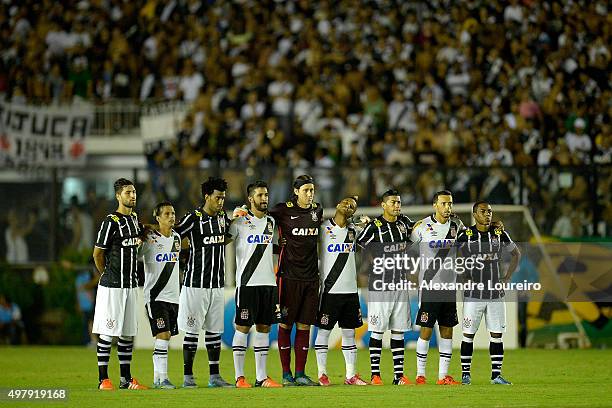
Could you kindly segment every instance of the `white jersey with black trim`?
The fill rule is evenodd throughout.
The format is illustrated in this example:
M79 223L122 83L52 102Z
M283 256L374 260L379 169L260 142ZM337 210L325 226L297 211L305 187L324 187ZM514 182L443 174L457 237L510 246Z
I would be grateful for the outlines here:
M180 285L179 270L179 255L181 247L181 239L179 234L174 231L167 237L156 231L151 231L146 237L140 250L140 254L143 258L145 275L144 290L144 299L145 303L149 303L153 301L160 301L178 304L179 302Z
M357 293L355 253L356 247L356 241L358 234L357 227L352 224L342 227L338 226L332 218L325 221L322 225L320 235L320 269L321 291L325 293L338 294Z
M414 245L418 245L419 249L419 282L426 281L429 283L454 283L456 280L456 275L454 269L454 263L456 255L455 241L458 235L465 227L463 223L457 218L451 218L445 223L438 222L433 215L425 218L419 221L414 225L410 238Z
M273 246L275 237L274 233L276 224L273 217L267 215L261 218L256 217L250 210L245 216L239 217L232 221L228 233L228 237L235 240L236 250L236 286L276 286L276 282L273 257Z

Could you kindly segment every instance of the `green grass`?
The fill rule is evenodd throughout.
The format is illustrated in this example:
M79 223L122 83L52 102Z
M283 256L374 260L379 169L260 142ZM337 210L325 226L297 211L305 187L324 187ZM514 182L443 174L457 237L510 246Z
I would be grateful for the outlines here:
M473 386L444 387L433 385L418 387L399 387L390 385L392 377L392 360L388 349L383 352L382 366L383 378L387 385L380 387L348 387L341 384L345 367L340 350L330 350L328 365L329 374L334 386L328 388L318 387L279 389L216 389L127 391L101 392L96 390L97 376L95 350L75 347L0 347L0 387L68 388L69 392L69 403L13 402L0 401L0 406L40 407L44 406L109 407L117 406L132 407L225 407L234 408L263 406L268 407L344 407L414 406L422 408L443 407L589 407L612 406L611 388L612 378L612 350L523 350L507 351L503 368L504 376L514 382L513 386L494 386L489 384L489 359L487 351L476 351L473 360ZM135 350L132 374L147 385L152 381L151 351ZM182 383L182 352L173 349L169 356L170 379L176 384ZM196 357L195 373L200 385L205 386L208 378L206 351L201 349ZM221 357L221 373L228 380L233 379L233 363L231 351L225 350ZM268 370L273 379L280 380L280 366L278 353L275 349L269 356ZM438 357L436 350L430 350L427 378L433 383L437 376ZM369 378L369 360L367 350L360 350L358 367L364 378ZM414 379L415 369L415 350L406 350L406 375ZM118 366L114 348L110 367L111 379L118 386ZM455 349L450 374L460 378L459 352ZM254 378L254 362L251 350L247 355L246 373L249 380ZM310 351L307 372L316 377L316 363L314 351Z

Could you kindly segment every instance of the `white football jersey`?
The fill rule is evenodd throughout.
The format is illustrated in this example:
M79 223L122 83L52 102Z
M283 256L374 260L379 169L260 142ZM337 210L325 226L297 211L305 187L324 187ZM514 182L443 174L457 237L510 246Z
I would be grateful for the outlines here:
M425 281L435 283L454 283L457 279L452 265L456 254L455 241L458 235L465 227L461 221L457 218L452 218L443 224L435 220L434 216L429 216L415 223L410 239L415 245L418 245L420 257L419 270L419 282ZM425 262L429 263L428 267L424 268Z
M275 226L274 218L267 215L259 219L249 211L246 215L233 220L230 226L228 236L235 241L236 249L236 286L276 286L273 256L273 246Z
M144 263L145 278L144 287L144 300L146 304L152 301L160 301L178 304L179 300L180 287L179 274L179 255L181 247L181 239L179 234L174 231L168 238L157 231L152 231L146 237L140 250Z
M357 291L355 254L356 246L356 240L358 232L355 226L350 224L343 228L337 225L333 219L329 219L322 223L320 235L320 241L321 245L320 254L320 269L321 291L325 293L337 294L356 293Z

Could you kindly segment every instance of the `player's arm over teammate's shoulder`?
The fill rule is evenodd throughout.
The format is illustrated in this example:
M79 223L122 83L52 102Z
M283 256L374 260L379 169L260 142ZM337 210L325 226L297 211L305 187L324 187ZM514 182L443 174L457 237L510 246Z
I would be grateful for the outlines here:
M407 227L412 228L414 227L415 223L415 222L406 215L404 214L399 214L398 219L400 221L401 221L406 224Z
M421 242L423 238L423 219L416 221L412 227L412 229L410 237L410 241L415 244Z
M461 256L470 256L469 249L467 245L470 237L473 233L471 228L465 228L459 232L455 241L455 245L457 249L457 253Z
M357 248L364 248L368 244L373 241L378 228L380 226L380 222L377 218L373 218L369 223L367 223L357 238Z
M277 222L279 221L278 217L280 217L282 213L286 208L290 208L294 205L292 201L288 201L286 202L282 202L278 203L271 208L270 207L269 214L277 220Z
M457 228L459 233L466 230L467 228L459 216L455 216L452 218L457 224Z
M227 229L225 236L225 243L228 244L232 242L232 241L236 241L239 235L239 230L238 225L239 227L240 223L244 222L244 216L240 216L231 220L228 228Z
M196 210L195 211L191 211L185 214L177 224L173 228L181 237L186 238L187 234L194 226L197 218L202 216L200 211Z

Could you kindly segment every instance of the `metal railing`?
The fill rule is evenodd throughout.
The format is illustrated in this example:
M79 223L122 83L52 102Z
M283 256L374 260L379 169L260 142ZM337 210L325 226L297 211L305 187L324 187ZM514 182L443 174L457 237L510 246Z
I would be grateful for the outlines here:
M94 121L91 133L92 136L124 136L129 135L140 136L140 116L173 112L185 109L189 105L182 101L169 101L155 100L143 102L139 102L129 99L113 99L94 106Z

